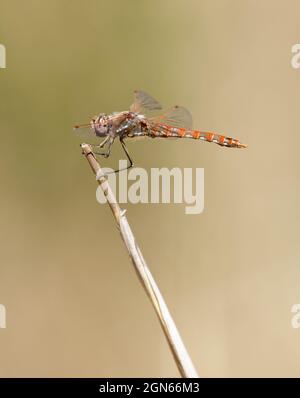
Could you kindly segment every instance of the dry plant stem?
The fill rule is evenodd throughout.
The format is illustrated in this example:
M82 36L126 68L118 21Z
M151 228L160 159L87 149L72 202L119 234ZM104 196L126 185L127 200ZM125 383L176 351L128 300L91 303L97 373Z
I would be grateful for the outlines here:
M125 215L125 210L121 209L98 162L95 157L89 144L81 144L82 150L92 169L96 177L98 182L102 189L114 216L121 234L123 240L126 246L136 272L155 310L175 360L177 366L182 377L191 378L195 378L199 377L191 360L165 302L149 270L141 252L137 244L129 224Z

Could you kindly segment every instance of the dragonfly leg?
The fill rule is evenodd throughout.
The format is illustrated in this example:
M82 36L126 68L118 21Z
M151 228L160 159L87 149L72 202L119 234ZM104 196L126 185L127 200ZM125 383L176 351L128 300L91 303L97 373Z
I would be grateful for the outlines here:
M123 140L119 140L121 141L121 144L125 153L130 164L128 168L127 166L127 169L133 167L133 165L134 165L129 153L127 148Z
M107 175L109 174L116 173L129 169L132 167L133 167L133 162L131 158L127 148L123 140L121 138L120 140L121 144L124 151L129 162L129 165L125 168L114 170L112 172L108 172L104 173ZM111 150L112 145L114 141L114 139L110 139L109 144L108 142L108 147L106 152L102 153L94 151L95 154L98 155L102 156L106 158L109 157ZM97 146L95 147L103 147L108 140L109 139L106 139ZM105 141L104 145L103 143Z
M95 153L95 149L99 148L99 149L104 147L105 145L108 141L110 137L108 135L101 143L96 145L90 144L94 151Z
M129 165L125 168L120 169L113 171L116 173L129 169L134 165L127 148L123 140L120 137L120 142L124 151L129 162Z
M108 135L99 145L97 145L99 148L103 148L107 142L110 138Z
M107 142L109 140L107 150L104 152L99 152L95 151L93 152L97 155L103 156L104 158L108 158L110 156L112 145L114 141L115 140L110 137L109 136L105 138L99 145L95 146L95 148L103 148Z

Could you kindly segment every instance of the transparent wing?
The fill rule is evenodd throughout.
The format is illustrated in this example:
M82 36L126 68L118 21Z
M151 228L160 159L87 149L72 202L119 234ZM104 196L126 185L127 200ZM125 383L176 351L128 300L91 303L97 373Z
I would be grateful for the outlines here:
M75 134L75 137L79 139L81 143L86 143L94 145L99 144L99 141L100 143L102 139L96 136L96 135L93 128L92 129L90 125L86 125L82 126L74 126L73 130Z
M193 122L191 113L185 108L181 106L174 106L162 114L148 119L152 121L150 122L164 124L176 127L180 127L188 129L192 129L192 126Z
M130 112L140 113L143 109L152 111L154 110L158 110L162 109L161 104L156 100L152 97L146 93L142 91L136 91L138 90L134 91L134 101L130 108Z

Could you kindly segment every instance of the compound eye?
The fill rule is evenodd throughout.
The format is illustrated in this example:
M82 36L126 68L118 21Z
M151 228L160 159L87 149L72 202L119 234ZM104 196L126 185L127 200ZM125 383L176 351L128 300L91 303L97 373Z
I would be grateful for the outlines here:
M107 127L108 123L108 121L106 117L104 116L102 117L101 118L101 125L105 127Z

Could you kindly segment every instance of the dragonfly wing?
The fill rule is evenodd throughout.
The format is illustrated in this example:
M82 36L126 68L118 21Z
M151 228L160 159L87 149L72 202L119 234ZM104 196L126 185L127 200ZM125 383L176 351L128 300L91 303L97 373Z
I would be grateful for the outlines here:
M131 113L132 112L139 113L144 109L149 111L158 110L162 109L161 104L156 100L152 97L146 93L142 91L136 91L138 90L134 91L134 101L130 108Z
M164 124L167 125L189 129L193 129L192 128L193 121L191 113L185 108L181 106L173 106L175 107L171 108L161 115L150 118L150 120L154 123Z
M98 143L102 140L100 138L96 136L94 129L90 126L83 126L85 127L78 126L80 127L75 126L74 128L75 136L82 142L80 143L95 144L100 144Z

